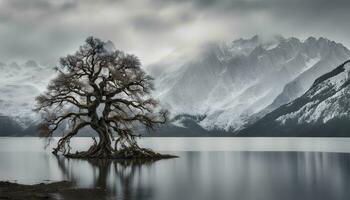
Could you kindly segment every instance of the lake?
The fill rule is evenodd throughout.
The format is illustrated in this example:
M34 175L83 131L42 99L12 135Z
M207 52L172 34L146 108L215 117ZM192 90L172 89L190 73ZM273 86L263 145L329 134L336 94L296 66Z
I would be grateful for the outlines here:
M350 139L346 138L142 138L139 142L142 147L148 147L160 152L178 155L180 158L156 161L152 163L137 163L109 161L105 160L91 161L68 159L51 155L51 147L45 148L47 141L39 138L0 138L0 180L7 180L24 184L30 184L65 180L72 181L77 188L102 188L107 191L99 199L121 199L130 200L134 199L149 200L268 200L327 200L350 200ZM87 148L92 140L88 138L77 138L72 141L71 145L79 149ZM54 138L51 144L57 142L58 138Z

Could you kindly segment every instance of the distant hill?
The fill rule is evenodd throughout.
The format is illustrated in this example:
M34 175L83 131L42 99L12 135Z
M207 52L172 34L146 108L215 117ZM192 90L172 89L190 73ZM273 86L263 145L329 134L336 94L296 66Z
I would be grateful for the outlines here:
M23 136L24 132L24 131L20 125L15 121L9 117L5 116L0 116L0 136Z

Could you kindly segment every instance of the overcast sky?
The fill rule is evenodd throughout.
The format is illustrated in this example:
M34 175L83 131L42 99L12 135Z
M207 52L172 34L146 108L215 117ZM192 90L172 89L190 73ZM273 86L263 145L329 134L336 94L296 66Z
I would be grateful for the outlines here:
M138 55L142 62L147 65L174 52L186 49L193 49L208 41L217 40L229 41L242 37L250 37L256 34L266 36L280 33L286 37L293 36L303 39L308 36L323 36L341 43L350 48L350 0L344 0L206 0L68 0L0 0L0 61L7 62L14 60L34 59L40 62L54 61L59 57L74 51L83 42L86 37L91 35L99 37L104 40L110 40L114 42L117 48Z

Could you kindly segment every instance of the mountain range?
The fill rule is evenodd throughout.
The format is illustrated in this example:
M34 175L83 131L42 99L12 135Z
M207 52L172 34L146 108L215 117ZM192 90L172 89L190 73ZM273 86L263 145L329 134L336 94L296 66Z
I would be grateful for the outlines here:
M350 57L350 51L341 44L327 39L310 37L302 41L296 38L284 38L280 36L267 40L255 36L249 39L240 39L230 43L210 44L204 48L195 58L184 63L175 71L163 75L157 79L158 92L160 101L173 114L173 120L159 131L159 135L167 132L171 135L179 135L183 136L209 133L218 136L233 135L243 130L272 111L283 105L292 101L304 94L318 77L334 69L334 67L342 63Z
M170 120L152 135L159 136L319 136L344 136L340 130L347 121L349 104L339 104L346 101L347 95L347 64L341 64L350 58L350 51L341 44L325 38L318 38L310 37L304 40L279 36L267 39L257 36L247 39L241 39L230 42L219 42L204 44L195 55L187 55L185 60L181 56L170 59L166 62L160 61L146 68L155 79L155 88L154 95L159 99L162 106L170 111ZM34 97L44 90L47 84L54 74L52 68L38 65L35 61L29 61L23 64L12 63L0 65L0 135L35 135L34 126L41 117L31 111L34 105ZM325 102L333 102L327 105L327 110L320 111ZM332 130L337 130L337 134L332 134ZM109 41L108 46L114 46ZM306 116L307 111L311 116ZM324 130L321 134L320 129ZM327 129L323 127L332 127Z

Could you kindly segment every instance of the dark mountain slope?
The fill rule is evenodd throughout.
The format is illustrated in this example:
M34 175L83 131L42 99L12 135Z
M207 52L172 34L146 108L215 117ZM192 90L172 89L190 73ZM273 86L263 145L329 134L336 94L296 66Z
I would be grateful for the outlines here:
M338 67L330 72L323 75L316 79L310 89L303 95L290 103L282 106L267 115L255 123L240 131L239 136L326 136L350 136L350 81L349 77L350 65L350 59Z

